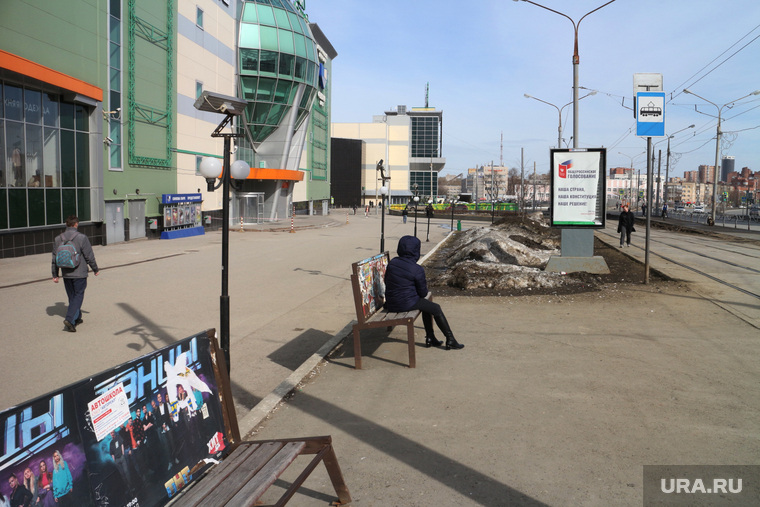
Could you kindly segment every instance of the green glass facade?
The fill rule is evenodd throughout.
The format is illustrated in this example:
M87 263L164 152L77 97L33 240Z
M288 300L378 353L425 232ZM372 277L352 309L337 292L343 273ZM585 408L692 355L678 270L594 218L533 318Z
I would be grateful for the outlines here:
M307 116L317 90L318 66L316 46L307 23L290 2L283 0L259 0L244 2L239 35L239 58L240 88L243 98L248 101L245 117L245 122L254 144L262 143L276 130L293 104L299 83L305 84L306 88L298 106L298 116L294 128L298 128Z

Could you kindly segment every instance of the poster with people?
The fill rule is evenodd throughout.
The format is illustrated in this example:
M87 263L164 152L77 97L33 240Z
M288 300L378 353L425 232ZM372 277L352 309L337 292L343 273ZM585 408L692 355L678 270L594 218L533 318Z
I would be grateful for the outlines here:
M47 507L65 507L94 506L86 456L80 433L73 393L84 382L80 382L0 413L0 424L3 429L0 462L0 493L9 501L9 505L39 505Z
M383 253L374 256L357 263L355 270L362 296L362 306L365 317L372 314L380 308L384 303L385 286L384 281L385 272L388 262L388 257Z
M32 498L30 505L89 507L108 507L162 506L209 466L203 459L218 459L228 444L225 434L223 415L214 374L210 342L205 332L173 344L23 405L1 412L3 455L0 459L0 492L6 498Z

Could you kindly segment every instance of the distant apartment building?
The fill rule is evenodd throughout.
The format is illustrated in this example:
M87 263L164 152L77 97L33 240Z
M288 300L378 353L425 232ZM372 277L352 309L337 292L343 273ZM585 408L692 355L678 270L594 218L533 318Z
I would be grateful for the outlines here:
M706 183L712 184L715 180L716 171L715 166L703 165L698 166L698 177L697 181L700 183Z
M487 165L474 168L467 168L466 187L468 192L472 193L474 201L479 202L479 201L502 200L507 199L509 195L509 168L505 166L493 166Z

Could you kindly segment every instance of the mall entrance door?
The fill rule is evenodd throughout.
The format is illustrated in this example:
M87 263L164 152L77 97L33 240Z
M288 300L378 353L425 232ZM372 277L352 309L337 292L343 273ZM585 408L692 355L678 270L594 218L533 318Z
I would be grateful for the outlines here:
M264 193L244 193L237 194L235 215L233 220L237 223L240 223L241 219L243 224L259 224L263 222L264 214Z

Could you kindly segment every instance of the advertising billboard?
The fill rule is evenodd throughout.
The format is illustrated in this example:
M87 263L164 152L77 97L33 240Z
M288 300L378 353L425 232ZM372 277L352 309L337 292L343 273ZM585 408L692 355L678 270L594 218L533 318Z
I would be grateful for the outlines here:
M551 168L551 198L550 219L552 227L573 228L601 228L605 227L606 148L591 148L589 149L554 149L550 150Z

